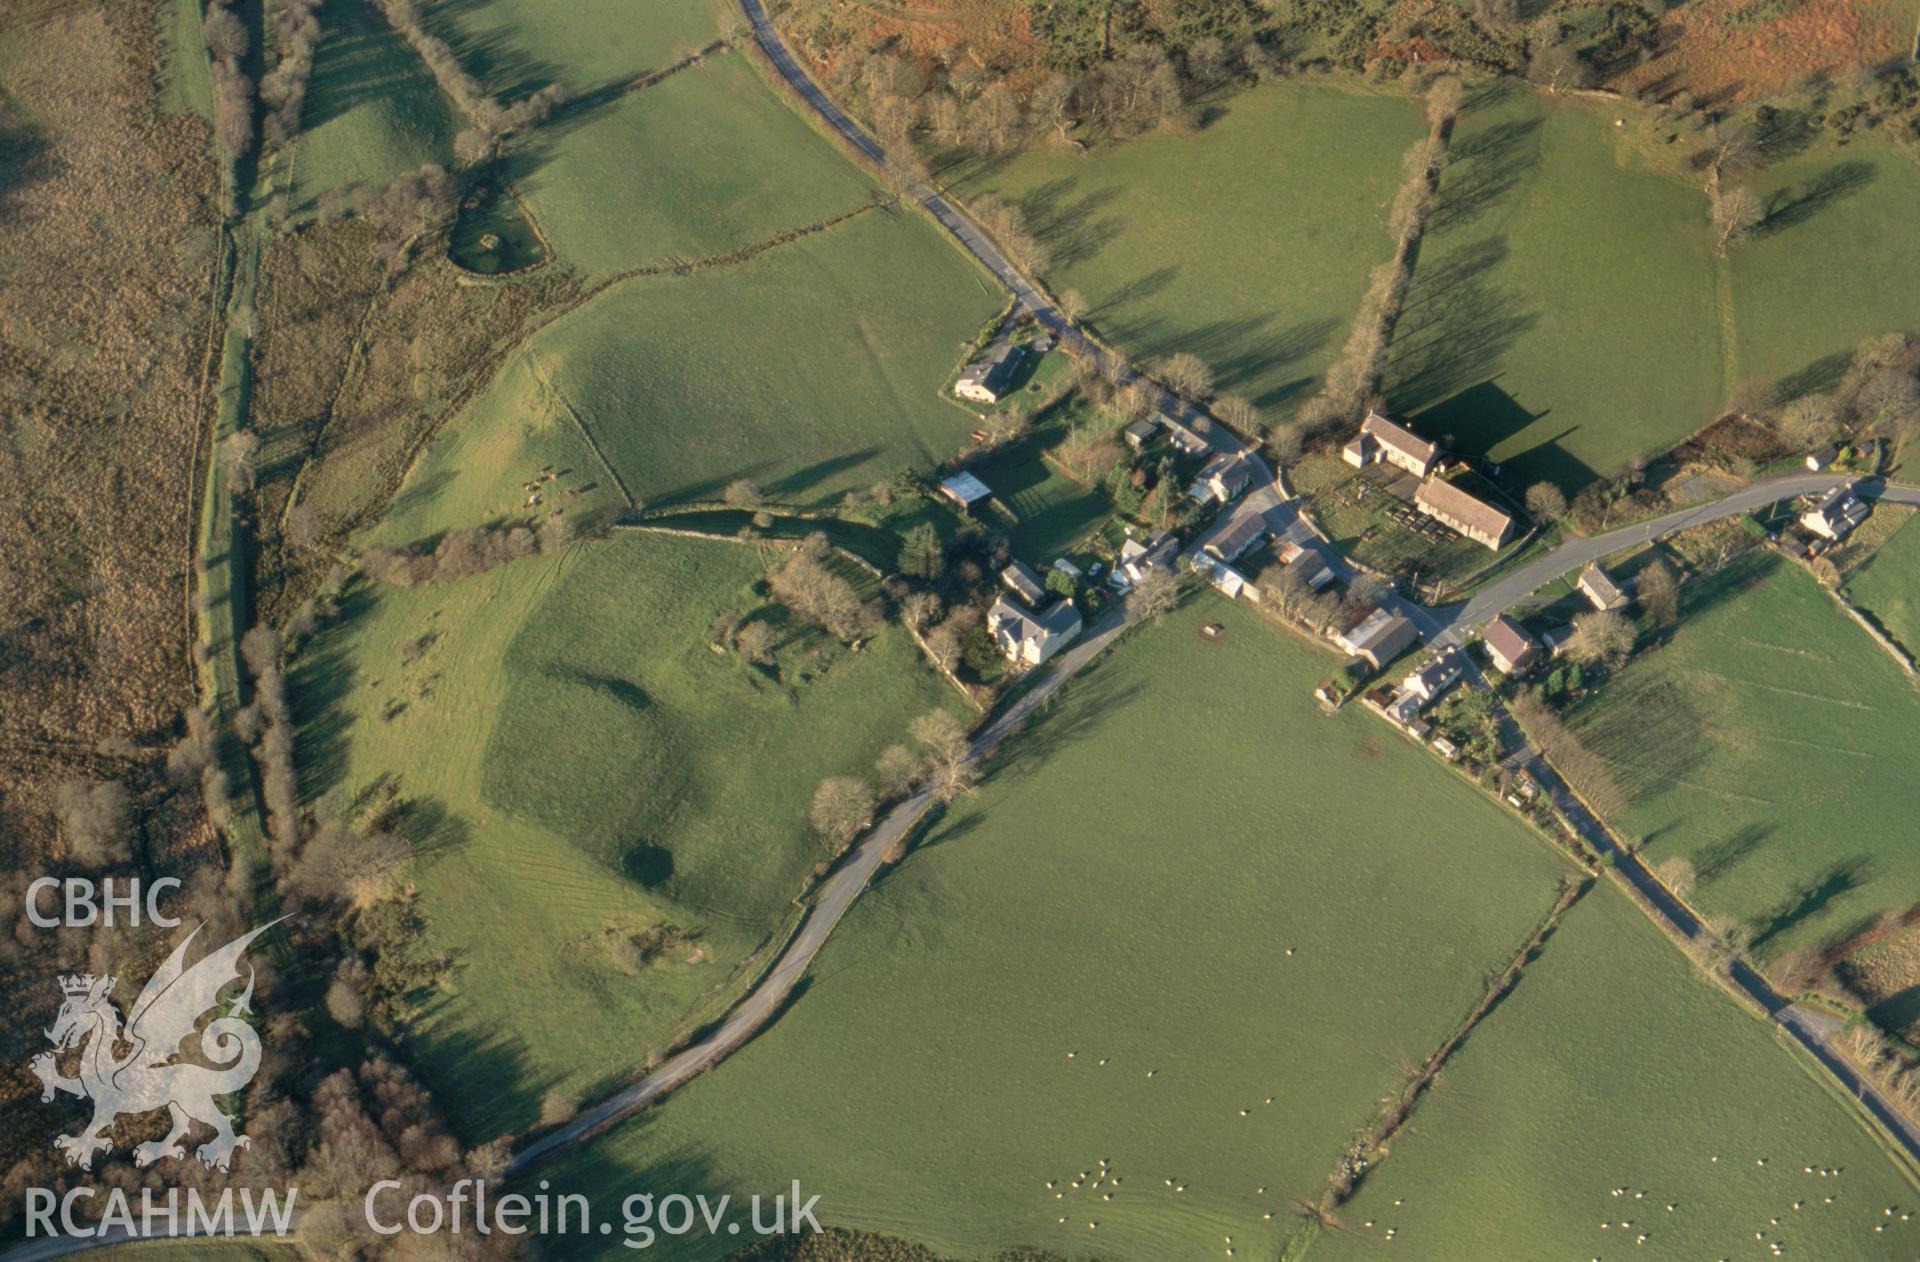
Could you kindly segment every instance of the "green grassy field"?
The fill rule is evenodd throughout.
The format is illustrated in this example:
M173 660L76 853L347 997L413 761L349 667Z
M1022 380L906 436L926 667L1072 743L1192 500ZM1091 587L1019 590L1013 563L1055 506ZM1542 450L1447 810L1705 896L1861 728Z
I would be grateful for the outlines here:
M1046 461L1042 453L1065 437L1064 427L1049 425L970 469L994 491L995 500L1008 509L1013 519L996 523L1004 527L1013 555L1042 571L1071 550L1114 512L1105 494L1075 480ZM1100 424L1100 417L1086 417L1087 423Z
M1848 578L1844 592L1850 601L1868 612L1891 637L1911 654L1920 650L1920 530L1910 518Z
M668 63L716 38L723 13L736 25L739 17L724 0L658 0L638 7L625 0L464 0L457 4L441 4L434 13L435 28L460 54L464 63L500 100L512 102L554 81L563 82L575 96L586 96Z
M559 1188L769 1191L796 1176L821 1197L821 1220L908 1236L949 1255L984 1256L1018 1243L1117 1260L1216 1256L1227 1233L1247 1256L1272 1256L1298 1198L1318 1195L1344 1142L1481 994L1485 970L1503 964L1552 901L1562 864L1515 820L1364 714L1320 718L1308 692L1330 661L1210 595L1128 640L1076 681L987 781L855 907L813 967L805 993L773 1028L664 1105L546 1176ZM1069 1184L1105 1158L1120 1182L1097 1190ZM1195 630L1209 619L1227 624L1224 640L1202 643ZM595 1249L576 1238L543 1241L557 1251Z
M1769 168L1751 184L1769 202L1769 219L1757 237L1734 248L1730 255L1741 375L1777 379L1810 370L1815 379L1822 377L1820 361L1851 351L1862 341L1889 332L1920 327L1920 256L1900 245L1910 234L1913 207L1920 202L1920 161L1880 135L1867 134L1841 148L1821 140L1800 155Z
M1725 914L1750 927L1759 957L1833 940L1884 908L1909 906L1920 872L1920 854L1904 841L1913 782L1920 765L1912 734L1920 722L1920 696L1892 660L1842 614L1808 575L1786 564L1756 557L1685 591L1682 621L1670 644L1633 661L1572 717L1576 733L1607 759L1632 802L1617 823L1629 837L1644 838L1652 862L1683 855L1695 865L1699 884L1691 900L1707 914Z
M1343 1230L1321 1232L1306 1262L1415 1257L1433 1262L1558 1258L1649 1259L1771 1257L1774 1241L1795 1256L1837 1261L1911 1259L1920 1248L1920 1220L1899 1221L1920 1202L1920 1190L1846 1101L1797 1052L1699 976L1624 897L1602 886L1572 910L1513 992L1461 1049L1387 1157L1341 1214Z
M1232 95L1219 105L1224 112L1195 136L1151 136L1079 156L1039 149L949 175L968 196L989 190L1019 206L1052 255L1051 288L1080 290L1089 302L1089 326L1133 356L1143 359L1178 351L1195 352L1212 365L1220 390L1244 394L1264 405L1289 405L1304 398L1343 339L1372 267L1393 254L1383 216L1400 179L1401 154L1425 133L1416 106L1405 99L1291 80Z
M508 155L506 172L558 256L592 280L630 268L724 255L851 209L878 195L879 187L778 97L740 52L716 55L649 88L572 108Z
M1517 489L1546 478L1572 491L1596 475L1612 475L1625 460L1678 441L1709 420L1726 392L1705 199L1684 181L1647 169L1613 133L1617 107L1548 102L1523 88L1507 86L1471 102L1456 131L1441 192L1393 345L1387 381L1388 399L1426 434L1506 465L1503 481Z
M295 679L308 793L338 788L353 796L383 777L408 801L421 858L414 866L432 946L457 961L451 984L421 1030L420 1059L469 1139L530 1125L540 1093L553 1086L576 1095L635 1065L692 1013L705 1013L737 988L736 967L787 919L787 904L821 854L804 821L808 797L821 776L861 771L924 710L956 702L902 633L891 630L859 654L783 625L779 680L707 648L708 625L718 615L759 609L760 550L624 532L555 556L519 561L449 585L381 591L349 601L347 616L304 651ZM659 956L637 970L611 950L614 937L660 932Z
M432 437L402 489L391 502L375 534L381 542L398 545L436 536L447 529L508 519L535 518L554 510L578 517L601 515L627 508L627 497L587 440L568 400L551 385L548 358L537 349L520 351L506 361L488 385L461 414ZM556 482L543 485L541 505L528 505L527 483L540 478L542 468L554 469Z
M363 0L328 0L320 12L323 36L315 57L293 162L294 209L307 211L320 194L331 188L362 183L376 186L428 163L452 166L452 136L464 125L419 58L373 6Z
M161 67L159 100L162 108L172 112L193 112L210 122L213 114L212 91L207 57L200 33L201 10L198 0L169 0L156 11L155 18L160 30L163 63Z
M964 442L978 421L934 394L968 340L999 305L971 265L916 214L872 210L822 233L765 252L742 264L625 282L543 330L529 346L555 396L571 406L633 493L649 504L713 497L734 478L754 478L777 502L823 504L911 465L928 469Z

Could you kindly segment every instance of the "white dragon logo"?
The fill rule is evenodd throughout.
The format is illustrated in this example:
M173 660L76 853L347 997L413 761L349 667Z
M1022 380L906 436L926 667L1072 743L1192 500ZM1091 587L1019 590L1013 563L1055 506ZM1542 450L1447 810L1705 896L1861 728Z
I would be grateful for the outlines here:
M183 1139L196 1121L213 1128L216 1136L195 1151L205 1165L225 1172L234 1149L248 1147L249 1137L235 1134L231 1121L214 1103L215 1098L243 1089L257 1071L261 1057L259 1035L239 1015L248 1014L255 979L249 965L246 986L227 1014L217 1017L200 1030L200 1052L220 1067L173 1063L183 1041L195 1031L201 1017L216 1006L222 989L239 977L240 960L248 945L271 925L260 926L186 968L184 954L200 928L187 935L143 988L122 1030L120 1015L110 998L116 977L64 976L59 981L66 997L47 1036L56 1051L35 1056L29 1066L43 1084L42 1101L51 1101L59 1091L94 1100L94 1117L77 1134L60 1136L53 1142L71 1164L90 1170L94 1154L112 1149L106 1132L119 1117L169 1109L173 1127L163 1139L136 1145L132 1156L141 1167L163 1158L185 1159ZM55 1057L84 1043L77 1078L62 1076ZM125 1056L115 1056L122 1044L131 1046Z

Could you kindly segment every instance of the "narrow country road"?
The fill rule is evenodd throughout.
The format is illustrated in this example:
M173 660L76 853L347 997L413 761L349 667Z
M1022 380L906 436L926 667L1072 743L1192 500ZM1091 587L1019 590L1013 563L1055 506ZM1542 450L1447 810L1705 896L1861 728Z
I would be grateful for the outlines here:
M1622 845L1568 788L1565 782L1540 754L1504 707L1500 707L1503 743L1513 752L1502 762L1525 771L1548 793L1556 809L1595 851L1609 857L1616 870L1648 902L1656 914L1689 943L1704 943L1711 935L1692 912L1665 887L1634 851ZM1901 1112L1888 1095L1836 1050L1832 1040L1842 1024L1824 1013L1794 1005L1742 959L1735 959L1727 972L1735 986L1758 1004L1781 1030L1814 1057L1864 1109L1876 1119L1915 1160L1920 1160L1920 1126Z
M1829 474L1791 474L1751 484L1719 500L1671 513L1591 538L1572 540L1489 584L1467 602L1425 614L1431 640L1438 644L1461 644L1493 617L1526 602L1540 587L1615 552L1795 496L1823 493L1848 478ZM1530 740L1510 712L1496 700L1506 766L1523 771L1543 787L1558 812L1595 852L1604 855L1661 919L1688 943L1703 943L1712 936L1690 909L1655 876L1636 852L1621 843L1585 805ZM1735 959L1727 971L1733 984L1756 1003L1781 1030L1805 1050L1915 1159L1920 1161L1920 1129L1879 1086L1839 1053L1833 1042L1841 1024L1827 1014L1792 1004L1743 959ZM1920 489L1864 477L1855 486L1863 498L1920 508ZM1470 662L1467 676L1476 686L1489 687L1478 665Z
M853 847L821 885L801 924L771 969L707 1035L673 1055L659 1068L521 1150L502 1172L507 1177L525 1175L663 1098L739 1049L781 1011L840 919L868 886L890 848L909 835L935 804L924 788L896 805ZM1573 539L1491 581L1464 603L1430 609L1392 593L1381 603L1409 618L1432 644L1462 644L1495 615L1524 604L1539 588L1613 552L1784 499L1825 491L1847 478L1831 474L1790 474L1751 484L1723 498L1589 538ZM1256 471L1252 487L1197 537L1188 555L1250 515L1259 514L1278 537L1317 542L1337 577L1351 581L1358 569L1307 522L1259 453L1203 410L1160 389L1160 407L1197 432L1215 451L1244 453ZM1588 844L1611 859L1622 875L1683 938L1696 942L1707 932L1689 910L1585 808L1502 707L1509 765L1527 770ZM1733 982L1759 1005L1918 1160L1920 1129L1834 1049L1832 1018L1791 1004L1741 960L1729 970ZM924 209L1013 295L1016 310L1031 314L1063 341L1083 349L1103 365L1118 361L1123 382L1141 375L1084 335L1002 253L987 235L937 189L925 188L914 194ZM978 764L1125 629L1124 611L1117 605L1052 662L1028 691L973 737L969 756ZM862 155L883 167L887 157L878 143L824 94L790 52L758 0L739 0L759 46L799 98ZM0 1255L0 1262L40 1262L138 1239L115 1230L94 1238L60 1238L19 1244ZM1882 502L1920 507L1920 489L1861 478L1859 492Z
M1428 641L1437 645L1462 644L1496 615L1525 603L1540 587L1617 551L1796 496L1821 493L1848 479L1843 474L1788 474L1750 484L1725 497L1590 538L1572 540L1490 582L1465 602L1431 610L1393 593L1382 603L1410 619ZM1319 537L1329 565L1343 581L1356 573L1347 558L1310 527L1260 456L1205 412L1162 391L1163 406L1202 435L1216 451L1245 451L1257 469L1253 488L1221 514L1188 551L1189 555L1251 514L1261 514L1276 536L1302 541ZM1729 969L1734 982L1837 1079L1916 1159L1920 1159L1920 1129L1836 1051L1819 1016L1790 1004L1742 960ZM1575 798L1503 709L1520 762L1539 780L1571 823L1598 852L1611 855L1620 872L1683 937L1694 942L1705 931L1683 904ZM1075 328L946 197L929 188L917 196L928 212L1013 293L1017 308L1028 311L1066 341L1085 347L1101 362L1114 357ZM767 16L761 0L739 0L758 42L788 84L825 122L874 163L884 166L887 157L879 144L827 97L798 63ZM1888 503L1920 507L1920 488L1888 484L1879 479L1859 479L1859 494Z
M894 807L848 854L823 884L802 924L772 969L712 1032L668 1059L658 1070L589 1109L518 1153L503 1173L509 1176L523 1174L649 1105L719 1062L738 1048L779 1011L842 916L865 889L890 848L908 835L935 803L931 792L923 788ZM970 750L976 765L1125 628L1124 612L1117 603L1102 619L1091 625L1078 641L1057 656L1034 685L973 738Z
M938 191L928 188L915 194L923 207L1012 293L1017 307L1036 316L1059 336L1087 345L1086 339L1003 254L987 235ZM886 154L877 141L826 96L796 59L768 17L761 0L740 0L741 7L751 26L757 43L792 90L832 129L875 165L885 167Z
M1545 585L1607 555L1681 531L1802 495L1820 494L1850 479L1847 475L1824 473L1795 473L1767 479L1747 485L1718 500L1680 510L1593 537L1573 539L1487 583L1467 601L1431 611L1441 644L1463 643L1498 614L1519 606ZM1920 488L1889 483L1879 477L1857 478L1855 490L1864 498L1906 506L1920 506Z
M938 189L924 185L912 194L929 215L1012 294L1016 313L1030 313L1062 342L1086 351L1099 365L1118 363L1123 383L1142 376L1122 359L1085 335L1008 259L988 235ZM879 142L829 98L797 60L766 13L762 0L739 0L756 41L788 86L824 123L874 165L885 168L886 154ZM1282 497L1273 490L1274 474L1243 440L1205 411L1160 388L1160 407L1193 429L1217 451L1247 452L1256 467L1255 490L1242 500L1238 513L1250 507L1259 512L1277 505Z

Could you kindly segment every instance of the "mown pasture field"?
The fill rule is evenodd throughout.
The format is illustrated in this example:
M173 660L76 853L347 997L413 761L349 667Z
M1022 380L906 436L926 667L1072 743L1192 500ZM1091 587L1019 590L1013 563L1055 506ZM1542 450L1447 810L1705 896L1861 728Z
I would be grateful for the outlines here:
M1871 337L1920 327L1920 253L1910 248L1913 206L1920 203L1920 161L1882 135L1868 133L1840 147L1822 138L1799 154L1771 166L1749 182L1767 203L1768 215L1757 236L1734 247L1729 255L1740 376L1781 380L1804 375L1810 387L1826 389L1846 354Z
M343 619L304 650L295 675L307 792L341 791L349 801L382 781L406 800L429 944L457 962L446 992L426 1016L418 1049L423 1067L470 1140L531 1125L540 1095L552 1087L577 1097L639 1062L692 1015L720 1007L742 981L734 969L786 921L790 900L822 853L805 825L808 796L823 775L860 772L922 712L957 701L897 629L857 652L781 624L778 679L707 646L713 619L760 609L761 548L624 532L445 585L354 591Z
M730 481L754 479L775 502L821 505L913 466L928 470L963 444L978 421L935 391L999 301L975 268L916 213L875 208L822 232L761 253L743 263L623 282L547 327L527 347L554 395L572 409L634 495L649 504L715 498Z
M503 169L558 256L592 281L629 269L720 257L842 213L883 195L879 186L781 99L740 51L718 53L651 86L571 106L507 156Z
M1910 654L1920 651L1920 530L1910 518L1848 577L1844 588L1847 598L1877 621L1881 628Z
M210 123L213 113L212 91L207 60L200 32L201 10L197 0L168 0L155 14L160 39L157 81L159 107L169 113L191 112Z
M502 101L513 102L557 80L577 96L592 97L707 44L719 35L722 13L736 26L736 11L722 0L658 0L639 7L622 0L473 0L443 7L435 16L437 32L453 46L468 69Z
M372 5L361 0L330 0L321 8L322 38L316 51L301 119L301 133L292 151L292 200L295 211L310 211L317 197L329 189L359 184L380 185L429 163L452 166L452 137L465 125L415 52Z
M1911 1258L1920 1247L1920 1217L1900 1219L1920 1206L1912 1168L1805 1055L1707 981L1620 893L1602 885L1572 909L1512 993L1463 1045L1401 1136L1341 1214L1341 1229L1322 1231L1305 1255L1309 1262L1415 1257L1434 1262L1473 1262L1488 1258L1770 1258L1776 1242L1785 1254L1845 1262Z
M1420 432L1505 466L1503 481L1518 489L1544 478L1573 491L1595 476L1610 476L1628 459L1677 442L1711 419L1726 390L1705 200L1697 189L1638 160L1611 124L1625 105L1594 106L1550 101L1511 84L1471 96L1451 142L1450 158L1392 349L1386 387L1391 406L1412 417Z
M1218 105L1219 113L1198 134L1153 136L1076 155L1045 148L947 173L966 196L990 192L1019 207L1053 260L1047 283L1056 292L1076 288L1088 299L1088 326L1139 361L1179 351L1197 353L1212 366L1220 390L1244 395L1263 405L1289 409L1316 389L1318 374L1343 341L1372 267L1389 259L1394 245L1385 228L1386 207L1401 179L1401 154L1425 134L1417 106L1403 98L1311 82L1286 81L1231 95Z
M603 464L583 431L569 400L552 385L548 359L536 347L519 350L503 363L481 394L428 441L406 482L389 503L374 537L393 546L434 538L449 529L512 519L539 519L554 511L582 520L627 509L629 502L611 470ZM527 484L536 483L542 502L530 505ZM555 473L553 482L542 482L544 468Z
M1886 907L1907 907L1920 876L1920 857L1906 841L1912 786L1920 764L1912 734L1920 723L1920 696L1894 661L1838 609L1808 574L1769 556L1755 556L1684 590L1683 617L1670 642L1633 660L1571 716L1576 735L1607 759L1631 803L1614 823L1656 863L1678 855L1692 862L1698 882L1691 899L1704 913L1727 915L1751 931L1753 951L1762 959L1841 938Z
M1641 153L1647 137L1674 131L1627 104L1557 101L1511 84L1482 93L1463 114L1394 347L1387 383L1389 400L1428 433L1507 466L1505 480L1517 488L1547 478L1570 490L1683 438L1711 420L1738 383L1759 378L1793 391L1830 388L1850 351L1867 338L1920 325L1913 252L1892 248L1920 191L1920 164L1886 139L1870 134L1840 148L1823 137L1752 176L1728 175L1759 193L1768 211L1759 231L1718 257L1698 174L1675 174L1670 151L1656 170Z
M1103 492L1071 477L1047 459L1046 452L1065 438L1065 425L1049 424L970 468L994 491L994 502L1006 509L990 523L993 528L1004 529L1012 555L1042 571L1071 551L1114 513L1112 503ZM1103 424L1099 416L1084 417L1082 423Z
M1243 1256L1273 1256L1293 1225L1292 1208L1320 1192L1344 1143L1480 997L1486 971L1504 964L1553 901L1564 866L1527 828L1365 714L1321 718L1308 694L1328 660L1210 594L1109 651L1000 757L989 778L856 904L814 965L803 993L770 1030L664 1104L541 1177L610 1198L639 1187L769 1194L799 1176L827 1222L910 1237L946 1255L976 1257L1024 1243L1078 1258L1157 1259L1217 1256L1228 1234ZM543 1247L593 1255L596 1243L552 1237ZM1212 619L1226 624L1225 639L1204 643L1195 632ZM1115 1182L1072 1186L1104 1161Z

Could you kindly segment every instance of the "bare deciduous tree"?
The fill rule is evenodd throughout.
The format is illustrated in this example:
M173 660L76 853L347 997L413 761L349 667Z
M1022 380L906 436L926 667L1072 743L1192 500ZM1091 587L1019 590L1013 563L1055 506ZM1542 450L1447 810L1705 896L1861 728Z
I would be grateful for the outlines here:
M872 787L859 776L835 776L823 779L817 787L810 803L809 820L813 828L828 844L834 854L839 854L870 825L875 802Z
M1587 805L1603 818L1613 818L1624 808L1628 800L1604 758L1587 748L1540 698L1536 690L1526 690L1515 696L1510 703L1512 713L1549 762L1570 783Z
M1557 93L1563 89L1572 90L1589 86L1593 80L1595 71L1591 63L1581 56L1577 47L1561 38L1556 38L1537 47L1528 59L1526 75L1531 81L1546 85L1550 92Z
M1744 186L1737 186L1723 192L1716 190L1712 198L1712 216L1717 236L1715 247L1717 253L1724 254L1731 245L1749 236L1758 229L1764 220L1764 206L1757 195Z
M358 832L339 818L325 820L310 834L285 882L290 891L316 903L336 903L350 907L367 907L395 893L403 866L411 856L411 847L403 836L375 828Z
M256 471L256 460L259 444L258 436L251 430L242 429L231 432L220 442L220 457L222 466L238 492L245 493L253 489Z
M1260 585L1263 594L1282 615L1289 617L1300 617L1315 595L1310 585L1309 560L1303 558L1290 565L1271 565L1262 575Z
M1127 595L1125 605L1127 618L1132 622L1159 619L1177 607L1180 597L1179 585L1173 575L1164 568L1158 567L1148 571Z
M1671 627L1678 619L1679 600L1678 581L1673 569L1662 559L1656 559L1640 570L1635 579L1635 595L1641 607L1657 627Z
M1181 396L1196 401L1205 400L1212 392L1213 382L1211 369L1198 356L1188 352L1179 352L1156 361L1153 374Z
M1833 436L1837 428L1837 413L1834 398L1824 394L1810 394L1793 399L1780 409L1774 426L1784 442L1796 448L1814 448Z
M1426 116L1430 126L1438 126L1453 119L1461 109L1463 98L1463 88L1460 80L1452 74L1444 74L1435 78L1426 91Z
M1573 621L1574 634L1568 642L1568 650L1578 661L1616 666L1631 655L1637 639L1632 621L1616 611L1597 610L1576 615Z
M60 785L55 794L55 811L66 839L69 856L74 863L87 867L100 867L127 862L131 856L133 798L125 785L114 779L96 783L83 780L70 780Z
M777 600L802 619L826 629L834 637L848 643L876 634L884 622L883 609L871 603L863 605L850 583L830 570L824 560L830 552L824 535L816 532L804 540L768 581Z
M541 1126L552 1126L561 1124L571 1119L577 1111L577 1106L573 1098L556 1088L545 1093L540 1100L538 1119Z
M977 776L965 730L957 718L947 710L931 711L917 719L912 726L913 736L927 749L922 765L922 775L940 801L950 802L972 788Z
M920 591L911 593L902 601L902 615L909 625L916 630L923 631L939 619L943 611L943 606L939 596L931 592Z
M1547 482L1537 482L1528 488L1525 494L1525 505L1528 512L1535 520L1544 523L1557 522L1565 516L1568 507L1566 497L1558 486Z
M169 780L177 786L189 785L198 781L203 771L212 761L217 748L216 735L212 721L206 712L195 706L185 712L186 732L168 753L167 772Z
M773 661L774 632L769 624L761 619L753 619L741 625L734 633L733 641L735 650L747 661L756 665L767 665Z
M360 1028L365 1022L367 982L365 965L357 958L349 958L336 968L324 997L325 1007L334 1020L344 1028L351 1030Z
M1674 856L1660 862L1654 869L1654 875L1671 891L1677 896L1684 899L1690 895L1695 887L1697 876L1693 862L1682 856Z
M905 745L895 744L888 747L875 762L874 772L878 789L884 797L893 797L905 793L917 783L922 769L922 760Z
M1265 446L1268 455L1278 465L1290 465L1299 459L1304 449L1305 437L1301 427L1296 422L1277 425L1267 436Z
M1247 399L1237 395L1221 395L1213 402L1212 411L1216 417L1236 432L1257 437L1263 430L1264 423L1262 411Z

